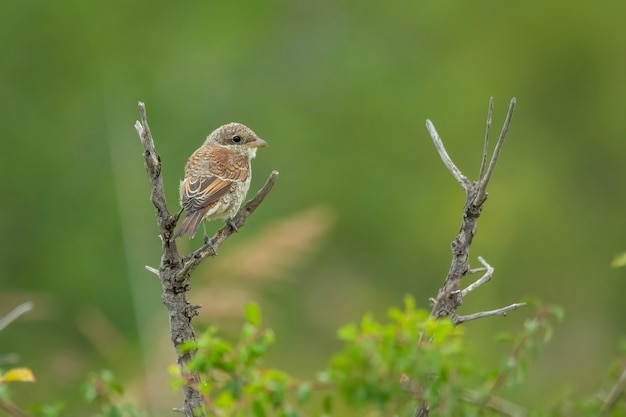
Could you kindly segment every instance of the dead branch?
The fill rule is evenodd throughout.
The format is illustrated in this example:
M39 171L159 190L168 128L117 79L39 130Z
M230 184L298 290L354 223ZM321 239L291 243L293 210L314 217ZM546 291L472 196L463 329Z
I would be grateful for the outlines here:
M461 324L473 320L485 317L500 315L502 316L506 316L507 312L518 308L526 306L526 303L516 303L497 309L488 311L484 311L467 315L455 316L453 320L455 324Z
M426 126L438 152L444 164L466 192L466 197L460 230L458 234L451 244L452 256L451 265L443 286L439 291L437 297L432 300L433 304L431 316L438 317L449 316L459 323L473 319L495 315L502 315L511 310L522 306L525 304L514 304L500 309L463 316L458 316L456 312L464 297L484 283L490 280L493 274L493 268L479 256L479 260L485 268L470 269L469 262L469 251L477 229L477 222L487 197L487 187L496 165L509 128L516 101L515 97L511 100L508 112L503 127L487 166L489 147L489 134L492 120L493 100L491 97L489 106L483 150L478 180L470 181L453 162L445 149L443 142L431 121L427 119ZM485 270L485 274L477 281L461 291L460 282L463 277L472 273Z
M489 149L489 134L492 121L493 103L493 98L490 98L482 156L478 180L470 181L454 163L448 154L438 133L430 120L426 120L426 126L443 163L466 192L466 201L464 205L461 226L456 238L451 243L452 258L451 265L443 286L439 291L437 297L429 299L432 304L431 317L437 318L444 317L450 317L456 325L475 319L497 315L505 315L509 311L522 307L526 303L518 303L494 310L459 316L456 311L460 306L464 297L491 279L494 270L482 257L478 257L479 261L483 264L483 268L471 269L469 263L469 251L477 229L477 222L487 197L487 187L494 170L509 128L516 101L515 97L511 100L508 113L488 166L487 164ZM463 290L460 290L460 282L463 277L480 271L485 271L483 276ZM429 413L428 403L421 403L414 413L414 417L427 417Z
M159 268L145 267L160 277L162 289L162 300L167 309L170 320L170 336L177 353L177 361L181 375L187 382L183 388L184 401L182 411L188 417L206 416L207 412L202 394L197 389L200 379L198 373L188 371L188 365L196 351L181 353L179 348L183 343L195 340L195 333L192 324L192 318L197 315L200 306L191 304L187 298L187 293L190 289L190 274L207 256L215 255L215 250L234 232L230 226L222 227L212 239L213 249L205 245L191 254L183 257L179 253L173 236L179 213L173 215L168 212L161 173L162 168L147 121L145 105L139 101L140 120L134 124L143 146L145 166L151 184L151 200L156 210L156 216L162 247L162 255ZM264 186L253 199L243 206L232 220L239 230L247 219L259 205L275 183L279 172L273 171Z
M0 331L2 330L12 322L18 318L23 314L33 309L33 302L27 301L17 306L12 310L8 313L0 318Z
M604 416L609 415L616 405L621 395L623 394L626 387L626 366L625 366L620 376L615 384L610 391L603 405L601 415Z

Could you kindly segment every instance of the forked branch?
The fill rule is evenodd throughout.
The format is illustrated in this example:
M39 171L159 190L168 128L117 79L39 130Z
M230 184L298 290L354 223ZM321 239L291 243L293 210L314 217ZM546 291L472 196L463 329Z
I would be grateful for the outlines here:
M490 279L494 269L479 257L479 261L483 264L485 273L480 279L461 292L460 287L460 282L463 277L478 270L469 269L469 253L473 238L477 229L477 222L487 197L487 188L502 149L503 144L508 132L516 101L515 97L511 100L508 112L501 132L490 159L489 156L489 134L492 121L493 99L490 98L484 143L478 180L474 181L469 180L455 164L449 156L438 133L430 120L426 120L426 126L431 136L435 146L444 164L466 192L466 202L464 206L461 226L458 234L451 244L452 254L452 262L443 286L434 300L431 315L435 317L450 316L458 323L477 318L501 314L519 307L524 304L514 304L503 308L465 316L458 316L456 312L464 297Z
M156 210L156 218L161 239L162 255L159 268L146 267L149 271L154 273L160 278L162 289L162 299L167 308L170 321L170 336L177 353L177 361L181 375L187 383L183 387L183 408L173 409L182 412L188 417L199 417L207 415L204 399L198 388L200 380L199 374L188 370L188 365L196 351L181 352L179 348L183 343L196 340L191 318L197 315L200 306L191 304L187 298L187 292L191 289L190 274L205 258L215 254L215 250L234 232L230 224L221 228L212 239L212 247L206 244L191 254L183 257L179 254L173 235L178 218L178 214L173 215L168 211L161 174L162 170L161 160L157 153L147 120L145 105L139 102L140 120L134 124L142 143L145 166L151 184L151 200ZM231 221L240 229L270 191L278 176L278 172L273 170L264 186L253 199L243 206Z

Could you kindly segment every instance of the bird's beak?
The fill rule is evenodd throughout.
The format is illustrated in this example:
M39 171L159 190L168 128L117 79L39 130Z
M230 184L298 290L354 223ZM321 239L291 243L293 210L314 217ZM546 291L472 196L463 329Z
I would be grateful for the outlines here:
M247 146L252 147L264 147L268 146L268 144L265 140L258 138L254 139L256 140L247 143Z

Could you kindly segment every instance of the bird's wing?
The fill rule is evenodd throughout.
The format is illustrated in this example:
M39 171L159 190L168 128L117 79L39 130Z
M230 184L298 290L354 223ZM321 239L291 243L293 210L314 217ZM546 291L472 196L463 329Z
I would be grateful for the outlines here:
M221 179L215 175L210 177L189 177L185 179L182 185L181 204L187 213L197 211L208 206L217 201L228 192L233 181Z
M183 181L181 197L182 206L188 213L202 209L217 201L229 191L231 186L234 182L245 181L249 174L249 160L246 155L230 152L226 149L221 147L215 147L207 149L198 149L189 160L186 169L188 173ZM207 176L195 176L191 171L199 171L207 172Z

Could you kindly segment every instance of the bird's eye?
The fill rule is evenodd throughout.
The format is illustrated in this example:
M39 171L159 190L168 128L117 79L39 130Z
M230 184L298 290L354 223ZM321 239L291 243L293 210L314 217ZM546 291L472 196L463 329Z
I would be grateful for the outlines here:
M243 139L240 136L236 135L232 137L233 142L238 143Z

